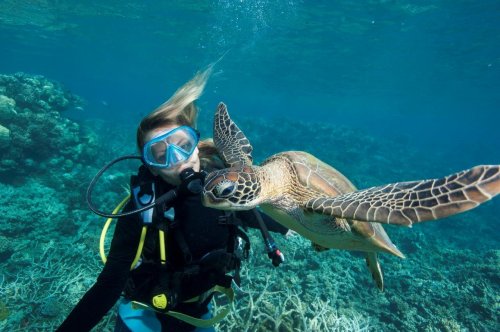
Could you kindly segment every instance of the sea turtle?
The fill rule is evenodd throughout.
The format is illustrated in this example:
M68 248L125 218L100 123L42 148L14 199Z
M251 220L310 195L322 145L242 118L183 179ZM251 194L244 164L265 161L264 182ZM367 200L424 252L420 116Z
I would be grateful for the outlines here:
M280 223L312 241L315 249L345 249L365 252L368 267L379 289L383 290L383 276L377 257L377 252L386 252L404 258L402 254L390 240L380 223L410 226L414 223L441 218L468 210L500 193L500 165L478 166L438 179L396 183L359 190L340 172L308 153L299 151L282 152L269 157L259 166L252 165L252 147L248 139L231 119L224 104L220 103L215 114L214 125L214 144L229 168L212 172L207 177L203 192L203 201L206 206L227 210L248 210L258 206L267 214Z

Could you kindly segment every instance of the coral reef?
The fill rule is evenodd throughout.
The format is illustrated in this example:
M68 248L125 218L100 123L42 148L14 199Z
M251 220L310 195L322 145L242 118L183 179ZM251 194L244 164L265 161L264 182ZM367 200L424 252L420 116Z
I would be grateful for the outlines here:
M85 134L85 130L73 121L65 117L60 113L71 107L79 106L83 103L81 98L64 89L59 83L51 81L41 76L35 76L22 73L17 73L13 75L0 75L0 150L2 157L0 164L0 181L11 181L15 178L19 179L28 174L50 174L52 169L57 168L67 172L80 165L93 159L96 154L96 144L89 140Z
M234 304L233 309L226 319L219 324L218 331L258 331L262 332L273 331L370 331L371 327L369 318L350 308L342 308L336 299L328 297L325 293L331 293L335 296L335 289L318 287L318 283L325 281L315 277L308 268L314 265L313 270L320 268L320 260L310 264L305 264L306 256L299 253L301 246L313 252L307 241L299 237L280 238L282 244L281 249L287 253L286 259L290 261L293 266L282 266L278 269L270 271L271 263L263 251L262 239L257 231L250 231L250 239L256 248L241 271L243 291L240 291ZM303 271L298 271L302 265Z
M0 126L0 148L5 147L7 147L10 143L10 130L7 128L1 125Z
M14 106L23 111L27 108L34 113L49 113L53 111L60 112L64 111L73 106L79 106L83 104L83 99L63 88L61 84L57 82L49 80L41 75L31 75L24 73L18 73L11 75L0 75L0 94L7 96L0 99L3 104L8 103L12 106L14 100Z
M52 241L42 243L36 243L19 248L20 252L16 260L22 262L21 267L17 269L2 273L0 280L0 293L5 301L9 308L16 308L15 312L11 309L8 320L0 321L0 329L6 331L39 330L48 331L57 328L57 321L53 318L59 316L67 311L69 307L75 305L81 294L92 285L99 263L93 259L92 253L82 255L84 249L82 245L69 246L58 244Z
M274 268L266 256L263 243L258 231L250 231L252 246L251 256L242 269L242 291L238 292L232 312L217 326L220 331L487 331L495 331L499 325L498 304L500 265L500 254L495 219L499 211L499 201L492 201L479 209L438 222L417 226L412 229L385 227L391 238L408 257L404 260L387 255L380 255L385 278L386 290L380 293L374 286L361 254L332 250L316 253L308 241L296 236L288 237L274 236L287 261L278 268ZM103 221L91 214L82 203L86 186L103 162L101 155L84 163L62 156L53 156L31 168L46 164L45 173L57 169L58 176L35 175L21 183L0 183L0 302L0 331L54 330L94 281L102 267L98 254L98 240ZM241 125L252 142L257 163L274 152L293 149L309 151L346 174L359 187L375 185L391 181L408 180L447 173L449 165L443 157L409 147L402 142L376 140L354 129L287 120L267 121L255 119L242 119ZM85 129L91 124L79 124L76 139L86 139L108 156L120 156L134 150L133 126L125 128L93 121L93 128ZM128 177L138 165L114 166L101 180L93 197L104 210L110 210L125 196ZM111 311L101 322L95 331L113 331L115 312ZM210 113L201 116L200 130L207 137L210 132ZM30 166L22 165L14 172L27 172Z
M4 122L9 121L13 119L17 113L15 110L15 100L8 97L2 94L1 96L0 94L0 122ZM3 88L2 92L5 92Z
M4 302L0 301L0 321L6 320L9 316L10 315L10 311L6 304Z

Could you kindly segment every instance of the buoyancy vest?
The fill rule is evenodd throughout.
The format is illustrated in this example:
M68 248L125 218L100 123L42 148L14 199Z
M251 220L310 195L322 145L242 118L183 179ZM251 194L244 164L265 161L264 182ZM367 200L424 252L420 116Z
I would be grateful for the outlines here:
M141 212L142 223L148 230L144 239L140 260L132 271L125 292L126 297L150 307L154 310L167 313L179 303L192 302L205 302L210 299L213 289L225 292L231 289L232 280L240 281L238 274L242 259L248 255L249 241L245 233L238 227L240 223L234 214L202 207L199 196L194 195L182 197L172 204L159 206L158 208ZM160 190L165 190L146 169L142 169L137 176L132 177L131 190L136 208L150 204ZM210 228L199 229L197 233L203 235L194 244L205 238L204 247L212 249L203 253L203 248L191 248L193 234L196 230L189 227L190 223L208 226ZM226 239L221 242L221 236L214 237L210 227L215 227ZM210 246L210 238L217 242ZM212 218L217 220L201 220L202 215L205 219Z

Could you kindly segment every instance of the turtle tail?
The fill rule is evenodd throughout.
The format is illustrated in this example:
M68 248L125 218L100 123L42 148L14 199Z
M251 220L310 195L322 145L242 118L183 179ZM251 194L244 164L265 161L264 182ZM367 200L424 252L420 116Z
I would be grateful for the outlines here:
M382 291L384 290L384 286L383 275L380 264L378 260L378 256L376 252L367 252L365 257L367 266L375 282L377 287Z

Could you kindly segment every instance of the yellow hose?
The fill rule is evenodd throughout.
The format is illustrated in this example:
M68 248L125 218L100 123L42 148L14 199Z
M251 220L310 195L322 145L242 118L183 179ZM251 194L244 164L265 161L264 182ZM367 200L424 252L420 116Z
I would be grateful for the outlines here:
M100 238L100 255L102 260L105 265L107 259L105 251L105 241L106 235L111 223L114 218L108 218L102 230ZM139 245L137 253L131 266L131 270L134 266L135 267L141 256L145 238L147 231L147 227L143 226ZM129 195L122 200L116 207L112 212L112 214L117 214L130 199L132 195Z

